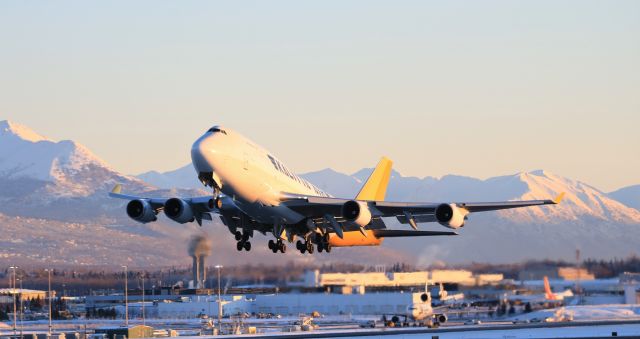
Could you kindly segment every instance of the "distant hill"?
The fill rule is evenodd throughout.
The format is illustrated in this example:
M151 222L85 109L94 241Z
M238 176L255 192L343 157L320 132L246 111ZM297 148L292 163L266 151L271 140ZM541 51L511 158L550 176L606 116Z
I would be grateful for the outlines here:
M203 189L203 186L197 178L197 174L192 164L189 164L172 171L165 172L151 171L136 175L137 178L147 183L157 187L166 189L179 188L194 188Z
M610 197L619 201L630 207L640 210L640 185L633 185L631 186L625 187L610 193L609 194Z

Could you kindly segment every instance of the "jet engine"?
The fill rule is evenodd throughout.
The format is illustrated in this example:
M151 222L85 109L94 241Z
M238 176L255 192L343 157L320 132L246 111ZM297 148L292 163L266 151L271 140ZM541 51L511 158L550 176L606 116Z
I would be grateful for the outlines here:
M191 222L195 220L195 216L191 207L189 203L181 199L177 198L171 198L166 201L164 207L164 213L171 219L179 223Z
M452 229L456 229L464 226L465 219L468 213L467 211L457 207L455 204L441 204L436 208L435 215L437 220L440 224L444 226Z
M141 199L135 199L137 200L132 200L127 204L126 211L128 216L134 220L139 222L144 223L152 222L157 220L156 213L152 206L147 200Z
M351 200L343 204L342 211L342 216L346 219L353 222L362 227L367 225L371 222L372 216L367 204L367 203L359 201Z
M436 317L437 322L441 324L447 322L448 318L446 315L447 314L437 314Z

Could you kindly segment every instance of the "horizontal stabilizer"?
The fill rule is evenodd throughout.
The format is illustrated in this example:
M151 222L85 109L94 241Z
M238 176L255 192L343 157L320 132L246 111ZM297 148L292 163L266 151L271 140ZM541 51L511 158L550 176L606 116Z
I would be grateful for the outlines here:
M458 235L458 233L451 231L424 231L402 230L395 230L383 229L381 230L372 230L375 236L379 238L382 237L386 237L390 238L395 237L404 237L427 236L443 236Z

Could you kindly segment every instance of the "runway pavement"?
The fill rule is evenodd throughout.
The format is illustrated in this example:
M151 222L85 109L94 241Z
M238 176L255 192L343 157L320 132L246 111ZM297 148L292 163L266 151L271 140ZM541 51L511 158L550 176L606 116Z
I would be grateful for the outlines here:
M419 328L384 328L340 330L319 330L308 332L294 332L290 333L276 332L254 335L249 336L253 338L285 339L294 338L335 338L374 337L387 336L404 338L413 337L445 339L450 338L562 338L597 338L606 337L610 338L614 335L619 338L640 338L640 320L622 320L618 321L563 322L559 323L518 324L492 325L479 325L448 327L435 329ZM219 336L229 338L246 338L246 335L234 336Z

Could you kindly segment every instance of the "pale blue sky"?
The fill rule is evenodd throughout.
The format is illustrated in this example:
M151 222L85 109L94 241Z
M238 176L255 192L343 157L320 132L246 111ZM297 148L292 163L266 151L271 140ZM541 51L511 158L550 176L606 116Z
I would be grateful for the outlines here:
M440 176L448 173L484 177L540 168L588 182L606 191L640 182L640 1L227 1L19 1L0 1L0 117L19 121L50 137L79 140L118 169L127 173L173 169L188 162L190 144L212 124L221 123L235 129L269 149L298 173L328 167L347 172L374 165L382 154L395 160L395 168L405 175Z

